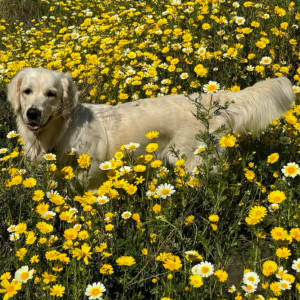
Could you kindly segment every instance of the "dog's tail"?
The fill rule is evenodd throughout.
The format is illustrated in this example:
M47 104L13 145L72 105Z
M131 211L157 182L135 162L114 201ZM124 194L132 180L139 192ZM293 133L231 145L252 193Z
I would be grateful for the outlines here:
M279 77L279 78L262 81L257 83L253 86L238 92L230 92L218 93L217 101L223 104L227 101L231 103L229 106L218 118L221 123L226 123L234 133L258 132L265 128L270 122L284 115L286 111L288 111L295 100L295 94L293 90L292 85L289 79L285 77Z

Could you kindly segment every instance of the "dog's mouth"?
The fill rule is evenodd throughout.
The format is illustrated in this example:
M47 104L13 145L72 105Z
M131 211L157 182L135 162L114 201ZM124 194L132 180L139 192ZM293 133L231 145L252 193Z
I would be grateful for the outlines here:
M35 131L39 130L41 126L37 124L32 122L32 123L27 124L27 126L30 130Z
M43 124L36 122L31 122L27 123L27 127L32 131L36 132L42 129L50 122L51 118L51 116L47 121L47 122Z

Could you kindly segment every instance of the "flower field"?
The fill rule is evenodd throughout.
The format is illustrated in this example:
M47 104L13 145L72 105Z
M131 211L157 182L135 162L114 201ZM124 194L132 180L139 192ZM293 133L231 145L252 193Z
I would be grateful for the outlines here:
M238 91L264 79L285 76L292 81L296 96L300 91L300 3L281 0L244 1L214 0L133 0L69 0L60 2L49 0L24 0L20 5L15 1L1 0L0 5L0 203L2 210L0 217L0 292L4 299L59 299L74 300L101 299L140 300L249 299L253 300L300 299L300 166L300 105L295 104L281 120L274 120L263 133L234 136L221 127L216 134L224 133L219 141L214 134L209 134L208 121L212 112L199 104L197 118L206 125L207 130L198 134L199 146L194 153L205 161L190 174L185 170L185 154L172 150L177 158L174 169L167 168L156 156L158 131L142 133L150 140L142 156L135 156L135 149L140 147L138 139L121 146L112 158L98 166L107 172L108 179L94 194L87 189L89 168L93 157L70 148L68 152L74 164L65 166L58 164L55 153L45 153L39 162L31 162L24 154L22 138L18 134L11 107L6 100L6 86L17 71L25 67L40 67L71 73L79 89L81 102L116 105L140 99L174 94L212 93L221 90ZM84 173L82 181L77 178L77 169ZM215 149L219 147L226 149L220 156Z

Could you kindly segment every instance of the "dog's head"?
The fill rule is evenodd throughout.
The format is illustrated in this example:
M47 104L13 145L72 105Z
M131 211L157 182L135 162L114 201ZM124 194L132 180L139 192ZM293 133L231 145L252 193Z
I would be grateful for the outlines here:
M16 76L11 81L8 86L8 99L11 103L15 112L16 113L21 116L24 122L31 131L39 131L46 127L49 122L54 118L62 117L67 118L79 101L76 87L72 80L71 74L66 74L42 68L27 68L18 72Z

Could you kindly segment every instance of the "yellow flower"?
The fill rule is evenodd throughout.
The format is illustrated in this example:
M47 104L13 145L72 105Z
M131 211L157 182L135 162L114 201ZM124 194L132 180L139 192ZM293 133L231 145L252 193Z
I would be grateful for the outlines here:
M86 154L81 154L77 160L78 163L81 168L85 168L89 167L91 163L90 162L90 156L89 156Z
M219 220L219 216L217 215L210 215L208 219L210 220L208 221L214 222L218 222Z
M20 290L22 286L22 282L17 282L17 280L12 280L14 281L10 282L6 279L2 281L1 282L1 286L5 289L0 289L0 293L6 293L4 296L3 300L6 300L12 297L18 293L18 290Z
M146 146L146 151L149 153L155 152L158 148L158 144L156 143L151 143Z
M155 204L152 209L155 214L161 211L161 206L159 204Z
M148 255L148 250L145 248L144 247L141 251L143 255L146 255L144 256Z
M27 253L27 249L26 248L22 248L20 249L16 252L16 256L19 257L19 260L22 260L26 254Z
M151 131L149 132L144 136L148 139L153 139L158 137L159 136L159 132L157 131Z
M89 263L88 260L90 257L91 259L92 252L89 252L89 251L91 248L88 244L84 243L81 247L81 249L77 248L74 249L72 253L73 257L77 257L77 260L83 259L85 264L87 265Z
M33 178L28 178L23 181L23 185L26 187L34 187L36 184L36 180Z
M270 203L274 203L279 204L283 202L286 198L285 193L281 191L277 190L276 191L272 191L268 196L268 200Z
M263 273L265 276L269 276L277 271L278 267L276 263L273 261L266 261L265 263L264 261L263 268Z
M120 266L131 266L135 264L136 263L133 257L131 256L123 256L119 257L116 261L116 263Z
M17 234L21 234L25 232L27 228L27 224L25 223L20 223L17 225L16 232Z
M35 190L32 196L32 199L35 201L39 201L43 199L45 195L45 193L41 190Z
M65 287L64 287L61 285L57 285L59 284L55 285L51 288L50 289L50 295L60 297L62 297L65 291Z
M55 281L56 281L56 276L48 273L49 272L44 272L42 275L43 279L44 277L43 282L47 284L50 282Z
M276 253L277 257L282 258L288 259L291 254L291 252L288 248L284 247L282 248L278 248L276 251Z
M105 226L105 230L108 231L110 231L114 229L114 225L110 224L109 224Z
M106 264L102 265L102 266L99 271L100 273L106 275L110 275L114 273L113 268L110 264Z
M185 220L185 225L187 226L191 225L194 221L195 217L192 215L188 216Z
M203 285L203 280L201 276L197 274L193 274L195 275L191 275L189 278L189 282L193 287L197 288Z
M288 236L288 234L286 230L285 230L281 227L276 227L271 230L271 235L274 240L285 240Z
M164 265L163 263L164 268L169 270L172 271L180 269L182 266L182 264L180 258L177 256L171 255L166 259L164 261Z
M219 269L221 270L216 270L214 273L214 274L216 277L220 282L224 282L226 281L228 277L228 273L226 271Z
M120 160L118 159L122 159L124 156L123 152L119 151L115 153L114 158Z
M76 176L74 175L73 171L73 168L69 166L64 167L61 171L61 172L65 177L65 179L71 179Z
M76 239L78 235L78 231L74 228L69 228L71 229L66 229L63 236L68 240L74 240Z
M236 140L234 136L230 134L226 135L228 136L222 136L219 142L220 146L225 148L228 147L234 147Z
M249 213L249 217L254 219L255 218L259 220L261 220L267 213L267 211L265 207L261 206L256 206L252 207Z
M279 154L278 153L274 153L270 155L269 155L267 159L267 162L272 164L276 162L279 158Z

